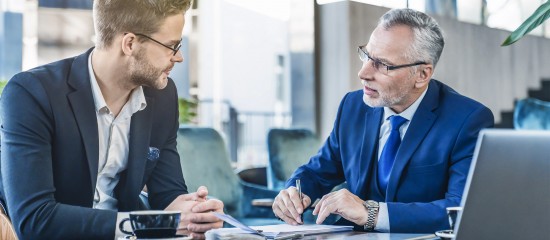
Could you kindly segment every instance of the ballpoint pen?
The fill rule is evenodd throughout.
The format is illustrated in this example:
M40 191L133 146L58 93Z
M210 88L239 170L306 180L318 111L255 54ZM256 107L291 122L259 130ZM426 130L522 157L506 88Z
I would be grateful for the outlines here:
M296 186L298 193L300 201L300 202L303 206L303 196L301 186L301 181L300 179L296 179ZM304 213L305 209L303 209L301 214L300 215L300 219L302 222L303 225L303 211Z

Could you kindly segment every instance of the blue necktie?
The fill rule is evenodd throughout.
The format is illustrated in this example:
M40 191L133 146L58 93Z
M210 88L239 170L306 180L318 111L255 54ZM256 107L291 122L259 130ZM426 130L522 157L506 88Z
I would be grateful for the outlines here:
M401 125L408 121L408 120L398 115L394 115L389 117L390 122L391 126L391 131L389 136L385 144L379 159L378 164L378 180L379 186L383 193L385 194L391 171L398 150L401 143L401 141L399 129Z

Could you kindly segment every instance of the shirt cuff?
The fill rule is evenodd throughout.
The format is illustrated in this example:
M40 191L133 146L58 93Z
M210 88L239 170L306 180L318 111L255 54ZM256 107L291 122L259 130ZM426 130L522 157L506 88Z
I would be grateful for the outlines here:
M378 213L377 222L375 226L374 230L380 232L390 232L390 228L388 212L387 205L385 202L379 202L379 208Z
M115 229L115 239L119 239L123 238L127 236L128 235L120 231L119 224L120 226L120 222L126 218L129 218L129 212L118 212L117 215L117 219ZM130 224L130 221L127 221L124 225L124 229L128 231L132 231Z

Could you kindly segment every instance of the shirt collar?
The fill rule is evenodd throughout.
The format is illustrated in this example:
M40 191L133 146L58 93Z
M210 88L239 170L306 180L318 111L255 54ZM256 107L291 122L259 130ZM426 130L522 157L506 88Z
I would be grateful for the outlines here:
M414 115L425 95L429 87L429 84L428 86L416 101L404 111L399 114L395 113L392 109L388 107L384 107L384 120L388 120L389 117L394 115L398 115L410 121L411 121Z

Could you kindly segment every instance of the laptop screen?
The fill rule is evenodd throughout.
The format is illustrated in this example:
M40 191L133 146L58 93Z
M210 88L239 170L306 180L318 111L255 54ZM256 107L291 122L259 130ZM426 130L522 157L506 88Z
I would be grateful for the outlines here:
M458 216L456 227L456 239L550 239L550 131L524 131L491 129L482 131L479 136L464 193L461 205L465 208Z

